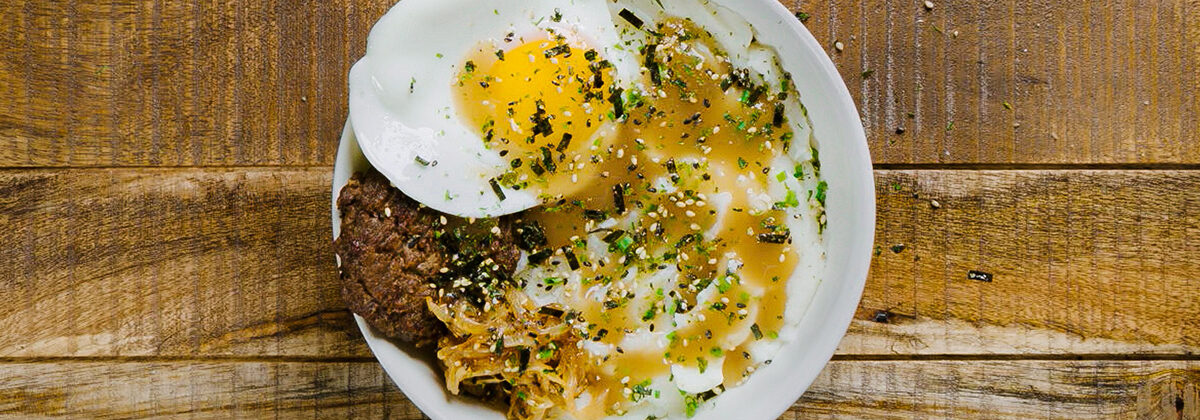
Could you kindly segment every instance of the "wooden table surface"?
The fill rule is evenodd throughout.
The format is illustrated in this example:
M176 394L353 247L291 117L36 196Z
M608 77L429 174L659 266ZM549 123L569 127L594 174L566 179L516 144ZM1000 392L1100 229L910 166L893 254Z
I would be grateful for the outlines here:
M329 217L331 166L346 111L346 73L362 52L367 31L393 0L6 0L0 3L0 379L0 417L221 417L422 418L374 361L339 297L331 248ZM936 0L928 11L921 0L792 0L786 5L809 16L806 24L831 55L859 106L874 160L878 197L877 250L861 305L840 350L816 383L784 418L1079 418L1200 419L1200 0ZM969 280L970 269L994 274L993 282Z

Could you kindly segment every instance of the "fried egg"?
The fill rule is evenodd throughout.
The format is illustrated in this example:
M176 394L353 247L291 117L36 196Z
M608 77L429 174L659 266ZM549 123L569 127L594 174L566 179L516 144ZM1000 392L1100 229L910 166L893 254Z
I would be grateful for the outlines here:
M824 264L824 187L812 128L789 73L783 70L773 49L756 41L753 28L732 9L704 0L651 0L531 1L519 3L405 0L377 24L368 41L368 54L351 70L351 119L365 156L403 192L435 210L466 217L489 217L520 212L518 225L539 235L521 240L525 247L516 277L537 306L562 308L581 338L579 345L600 361L587 372L588 389L562 410L576 418L674 416L745 380L787 340L803 315Z
M604 82L629 87L640 71L633 55L618 49L620 41L604 1L560 1L482 2L463 0L404 0L378 21L369 35L366 55L352 67L349 78L350 119L364 154L373 165L407 195L436 210L464 217L490 217L517 212L540 204L541 188L511 188L516 185L499 178L512 169L501 148L482 137L491 130L496 141L523 142L536 132L539 140L553 137L555 153L567 152L600 141L611 129L612 121L600 121L607 111L598 109L608 98L584 98L578 88L593 75L585 63L585 55L602 57L610 66L599 71ZM483 100L460 106L456 102L482 88L480 82L490 86ZM554 120L534 122L528 118L538 106L554 111ZM564 134L570 134L573 142L558 150Z

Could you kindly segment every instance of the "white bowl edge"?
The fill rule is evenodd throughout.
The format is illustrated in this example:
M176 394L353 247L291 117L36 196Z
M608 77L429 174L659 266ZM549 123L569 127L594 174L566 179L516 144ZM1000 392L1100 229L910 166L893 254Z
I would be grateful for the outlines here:
M791 14L783 5L774 0L747 0L736 9L763 35L764 41L778 50L785 69L792 72L802 100L809 112L821 154L822 176L829 184L826 239L828 247L825 274L798 328L801 338L785 345L771 364L760 369L743 385L729 390L699 412L694 419L774 419L786 411L814 381L832 356L851 321L862 294L870 262L875 222L875 188L869 153L858 112L836 68L812 35ZM442 375L431 355L391 341L379 335L360 316L354 317L369 346L389 376L414 404L432 419L504 419L502 411L471 399L451 395L445 390ZM352 129L347 121L338 149L332 185L332 222L334 238L340 231L340 214L335 206L338 194L354 172L368 168L369 164L358 148ZM777 37L788 38L800 44L768 42ZM745 398L755 404L722 403ZM717 0L719 4L728 4L732 0Z

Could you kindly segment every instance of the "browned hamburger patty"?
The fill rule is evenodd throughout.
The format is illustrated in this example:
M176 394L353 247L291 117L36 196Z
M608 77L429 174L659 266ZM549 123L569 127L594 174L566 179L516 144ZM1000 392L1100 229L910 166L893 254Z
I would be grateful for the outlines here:
M458 242L450 242L440 213L420 205L390 185L387 179L375 170L364 173L356 173L340 193L337 204L342 214L341 232L333 247L341 262L342 294L351 310L366 319L368 323L387 336L422 346L433 343L447 332L444 325L428 310L425 298L438 295L438 289L432 286L448 276L445 270L452 254L460 251ZM515 268L519 253L513 242L511 223L501 218L498 222L499 232L477 237L472 248L473 255L493 261L499 272L510 274Z

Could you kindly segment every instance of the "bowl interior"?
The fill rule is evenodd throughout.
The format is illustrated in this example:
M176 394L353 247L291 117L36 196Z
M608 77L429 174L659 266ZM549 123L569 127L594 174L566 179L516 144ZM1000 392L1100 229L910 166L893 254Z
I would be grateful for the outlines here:
M874 184L869 153L858 113L836 68L812 35L776 0L713 0L737 11L753 25L759 40L776 48L784 69L792 73L803 103L809 112L820 152L823 177L829 185L826 204L828 227L825 233L827 256L825 273L799 326L799 338L784 345L770 365L763 366L742 385L731 389L702 406L695 419L775 419L790 407L813 382L832 355L850 322L860 299L867 273L873 241L875 222ZM357 322L369 346L389 376L424 413L434 419L504 419L503 410L466 398L451 395L445 390L441 372L430 354L386 339L356 315ZM343 132L334 169L332 223L335 238L340 230L340 214L336 207L336 197L353 173L370 167L359 148L349 123Z

